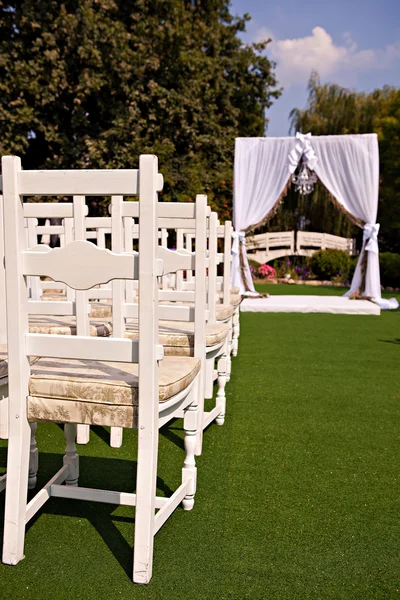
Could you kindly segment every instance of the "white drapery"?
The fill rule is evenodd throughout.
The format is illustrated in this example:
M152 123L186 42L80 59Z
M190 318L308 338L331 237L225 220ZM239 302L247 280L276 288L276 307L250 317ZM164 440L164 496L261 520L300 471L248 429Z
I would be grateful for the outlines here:
M285 189L286 185L302 156L321 181L334 197L338 203L359 225L364 226L364 241L348 295L358 291L363 282L364 256L367 252L365 283L362 295L370 297L384 308L388 308L387 301L382 301L381 297L377 235L380 227L376 222L378 203L379 177L379 152L376 134L327 136L313 136L297 133L296 137L276 138L236 138L235 150L233 220L238 243L234 244L232 272L233 284L240 287L242 293L256 294L252 280L246 254L243 234L255 228L270 215Z

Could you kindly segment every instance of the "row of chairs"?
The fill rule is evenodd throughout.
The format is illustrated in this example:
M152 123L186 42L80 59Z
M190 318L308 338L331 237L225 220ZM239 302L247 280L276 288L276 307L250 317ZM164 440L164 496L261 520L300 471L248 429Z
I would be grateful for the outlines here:
M133 581L148 584L152 575L154 535L180 503L186 511L193 508L196 489L196 457L202 453L203 431L214 421L224 424L226 407L225 387L231 373L231 356L238 354L240 297L230 289L231 223L219 224L217 215L208 208L206 195L197 195L195 203L165 203L157 201L164 182L155 155L142 155L137 170L22 171L19 157L2 157L2 209L0 213L0 252L4 252L0 274L0 343L0 436L8 439L7 474L0 479L0 489L6 490L3 551L3 563L15 565L24 557L25 526L51 496L135 506ZM136 493L79 487L79 460L75 442L89 443L89 428L94 425L111 427L110 445L118 448L123 442L123 428L138 429ZM158 430L175 418L183 418L185 454L180 485L169 498L156 494L158 443ZM35 431L39 422L64 423L66 449L61 468L27 503L28 489L36 486L39 463ZM110 217L93 218L87 216L86 196L110 197ZM59 236L60 247L52 248L40 242L42 236ZM209 411L204 410L204 400L213 397L216 382L215 406ZM53 201L25 202L31 195ZM70 201L54 202L56 196L67 197ZM43 227L38 219L48 220Z

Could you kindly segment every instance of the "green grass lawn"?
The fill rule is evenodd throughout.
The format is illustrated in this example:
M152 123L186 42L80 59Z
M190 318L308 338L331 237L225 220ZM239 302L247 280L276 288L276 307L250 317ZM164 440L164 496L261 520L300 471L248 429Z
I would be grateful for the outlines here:
M400 310L372 316L301 314L242 314L239 356L234 360L232 378L227 390L228 407L225 427L212 426L205 432L204 455L198 459L198 491L193 512L178 509L156 536L153 579L148 586L135 586L130 582L134 523L134 509L55 499L50 500L28 526L24 560L15 567L0 565L0 598L11 599L183 599L363 600L396 598L400 595L399 520ZM81 485L132 491L135 473L135 432L126 432L122 449L110 449L107 432L100 428L94 428L89 446L81 447ZM179 482L183 454L180 421L163 430L160 436L159 493L169 493ZM40 484L60 466L63 450L63 431L56 425L38 426L38 441L41 452ZM0 444L0 465L5 466L6 441Z

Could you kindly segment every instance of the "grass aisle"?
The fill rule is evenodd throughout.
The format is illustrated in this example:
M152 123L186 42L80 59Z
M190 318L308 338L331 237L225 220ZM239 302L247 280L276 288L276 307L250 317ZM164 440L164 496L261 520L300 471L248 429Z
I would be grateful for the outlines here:
M154 574L150 586L133 586L130 581L134 518L133 509L52 499L31 524L26 537L26 558L16 567L0 566L0 590L2 599L104 599L130 598L163 599L276 599L280 600L375 599L399 597L399 430L400 402L398 367L400 355L400 311L376 317L293 314L241 314L240 354L234 361L232 378L228 388L227 420L224 427L211 426L206 433L203 456L198 459L198 490L194 510L189 514L179 509L156 536ZM135 431L126 435L122 449L110 449L103 428L92 432L90 445L81 448L81 484L129 491L134 480ZM160 438L159 490L164 493L178 485L182 458L180 422L164 430ZM41 455L40 483L44 482L56 469L63 453L63 435L59 426L38 426ZM6 442L1 442L0 464L4 467Z

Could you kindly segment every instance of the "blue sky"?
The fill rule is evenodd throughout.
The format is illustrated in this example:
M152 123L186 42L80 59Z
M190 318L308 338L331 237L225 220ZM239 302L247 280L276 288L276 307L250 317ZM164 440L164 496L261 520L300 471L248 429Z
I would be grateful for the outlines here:
M245 42L256 41L270 37L274 41L268 46L267 56L277 62L276 74L284 92L267 114L269 119L268 136L287 136L289 125L288 116L292 107L305 108L307 101L307 82L313 68L319 72L322 83L331 82L360 91L369 91L386 84L400 87L400 0L276 0L272 2L267 0L232 0L231 5L232 14L243 15L246 11L252 18L243 37Z

